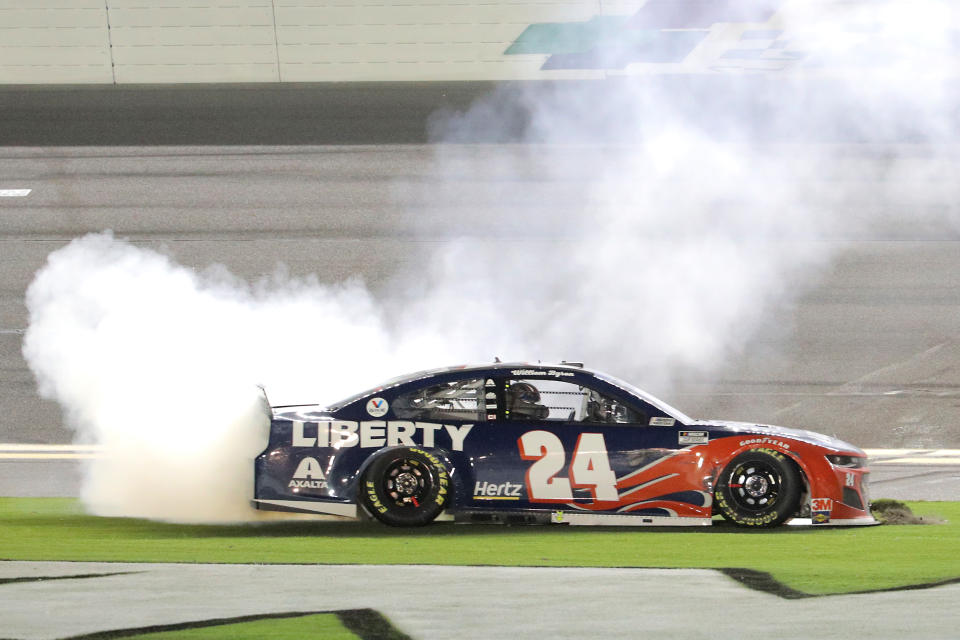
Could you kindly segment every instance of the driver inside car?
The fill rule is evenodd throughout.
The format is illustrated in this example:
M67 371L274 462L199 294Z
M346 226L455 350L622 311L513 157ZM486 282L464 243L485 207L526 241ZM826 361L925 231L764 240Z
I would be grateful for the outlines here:
M539 392L532 384L525 382L518 382L510 385L506 391L506 407L511 418L521 420L544 420L549 416L549 409L540 403L541 397Z

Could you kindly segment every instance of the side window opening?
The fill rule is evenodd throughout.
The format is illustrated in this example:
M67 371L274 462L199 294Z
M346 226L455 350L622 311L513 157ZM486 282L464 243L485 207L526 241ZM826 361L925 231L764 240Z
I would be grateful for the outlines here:
M395 415L400 419L431 421L456 420L465 421L483 421L485 416L483 401L484 381L481 377L438 384L420 388L400 395L395 399L392 407Z
M646 417L639 411L611 396L603 394L592 389L585 388L586 392L584 408L584 414L580 421L585 422L603 424L646 424Z
M645 416L615 397L575 383L560 380L523 378L507 380L504 387L505 403L505 419L510 420L539 420L579 422L597 424L645 424Z

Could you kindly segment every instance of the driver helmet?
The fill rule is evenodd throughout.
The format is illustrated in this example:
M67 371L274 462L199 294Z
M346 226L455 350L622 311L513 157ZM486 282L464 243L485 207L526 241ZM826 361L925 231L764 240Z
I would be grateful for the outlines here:
M532 384L525 382L513 383L509 388L509 398L512 404L535 404L540 402L541 397L539 391Z

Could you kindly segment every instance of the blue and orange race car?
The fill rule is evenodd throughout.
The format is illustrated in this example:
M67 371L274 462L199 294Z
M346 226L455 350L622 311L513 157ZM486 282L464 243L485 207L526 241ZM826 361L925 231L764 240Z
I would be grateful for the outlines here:
M499 363L491 365L453 367L420 372L399 378L325 408L315 405L272 407L269 445L255 460L254 505L260 509L311 512L357 517L362 511L391 526L423 526L441 516L459 521L588 525L710 525L715 514L746 527L773 527L798 517L817 525L875 525L869 509L865 452L847 443L815 432L752 424L695 420L622 381L571 362L558 365Z

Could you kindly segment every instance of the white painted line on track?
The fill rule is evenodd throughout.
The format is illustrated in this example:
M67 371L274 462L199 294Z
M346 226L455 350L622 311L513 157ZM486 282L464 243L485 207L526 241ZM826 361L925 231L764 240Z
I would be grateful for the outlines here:
M960 455L960 449L926 449L912 448L910 449L865 449L866 453L871 456L897 456L913 454L942 455L956 456Z
M32 191L32 189L0 189L0 197L25 197L29 195Z
M67 444L44 444L0 443L0 460L46 460L91 459L102 456L107 450L101 445ZM866 449L870 465L948 466L953 465L960 466L960 449Z
M102 456L98 453L0 453L0 460L58 460L81 459L94 459Z
M906 465L929 466L936 466L940 465L947 466L956 466L960 465L960 457L956 458L913 457L902 457L875 461L871 461L871 464L890 465Z
M103 456L104 449L101 445L39 444L30 444L10 443L8 444L0 444L0 460L59 460L92 459Z
M66 444L36 444L10 443L8 444L0 444L0 452L21 451L40 451L44 452L57 451L80 451L99 452L103 450L102 445Z
M933 466L950 465L960 465L960 449L866 449L870 465L892 465L896 464L905 465Z

